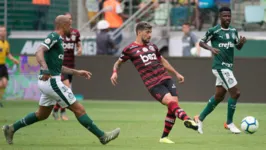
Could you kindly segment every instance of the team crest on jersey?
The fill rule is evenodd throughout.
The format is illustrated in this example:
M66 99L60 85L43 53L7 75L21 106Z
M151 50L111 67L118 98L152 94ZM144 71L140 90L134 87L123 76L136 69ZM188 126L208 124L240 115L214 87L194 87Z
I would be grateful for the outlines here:
M149 49L145 47L141 49L144 51L142 52L147 52L148 50Z
M74 35L71 36L72 41L76 41L76 36Z
M149 49L153 51L155 51L155 50L153 46L149 46Z
M46 44L50 44L51 43L51 39L50 38L46 38L44 42Z
M70 38L66 37L66 41L70 41Z
M226 39L230 39L230 37L228 33L226 33Z

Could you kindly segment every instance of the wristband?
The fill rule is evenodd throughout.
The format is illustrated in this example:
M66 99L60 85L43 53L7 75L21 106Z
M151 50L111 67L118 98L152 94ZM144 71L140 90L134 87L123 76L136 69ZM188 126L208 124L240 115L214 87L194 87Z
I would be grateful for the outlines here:
M113 73L117 73L117 69L116 71L114 68Z

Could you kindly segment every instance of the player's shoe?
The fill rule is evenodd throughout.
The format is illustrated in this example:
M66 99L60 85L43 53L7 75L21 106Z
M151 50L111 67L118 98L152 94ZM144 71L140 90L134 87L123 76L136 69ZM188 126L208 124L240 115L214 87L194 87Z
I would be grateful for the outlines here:
M114 129L114 130L110 132L107 132L104 134L105 135L100 138L100 142L104 145L115 139L119 136L120 130L120 128L118 128Z
M198 130L198 126L196 122L195 121L191 119L188 119L184 121L184 125L188 128L195 130Z
M175 143L168 138L169 137L163 137L165 138L160 138L159 142L162 143L170 144L174 144Z
M198 115L194 117L195 122L198 124L198 132L201 134L203 134L203 123L200 119L199 121L199 116Z
M55 120L60 120L60 118L58 112L54 112L53 110L52 115Z
M232 133L236 134L240 134L241 132L235 125L234 123L229 123L231 124L224 123L224 128L231 131Z
M69 120L69 119L66 114L66 112L61 112L61 119L65 121Z
M5 125L2 127L2 131L3 130L6 141L8 144L13 144L13 139L14 131L13 126Z

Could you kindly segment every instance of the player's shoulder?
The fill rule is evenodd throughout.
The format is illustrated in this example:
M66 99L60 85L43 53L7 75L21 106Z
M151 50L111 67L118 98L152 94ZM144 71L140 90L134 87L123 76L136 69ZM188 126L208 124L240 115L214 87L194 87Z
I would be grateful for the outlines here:
M59 39L60 37L60 35L59 34L55 32L50 32L52 33L48 34L47 38L54 39Z
M126 52L139 47L139 45L133 42L133 43L130 44L124 48L124 52Z
M149 49L155 51L153 50L158 50L158 48L156 44L150 42L150 43L147 44L147 45Z
M215 26L214 26L210 28L209 28L207 32L215 33L220 31L221 30L221 26L219 24Z
M74 28L71 29L71 34L79 34L79 30Z
M238 31L237 30L235 27L231 26L229 26L229 30L234 32Z

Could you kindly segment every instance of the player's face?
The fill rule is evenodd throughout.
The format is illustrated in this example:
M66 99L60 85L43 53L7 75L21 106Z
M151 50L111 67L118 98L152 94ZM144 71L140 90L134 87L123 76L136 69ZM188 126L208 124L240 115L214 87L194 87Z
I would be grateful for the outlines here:
M141 30L140 34L142 41L144 44L149 43L151 38L152 30L150 29L146 29L142 31Z
M0 27L0 38L3 39L6 37L6 28L4 27Z
M72 16L70 14L66 14L66 17L69 18L71 26L72 26Z
M220 13L220 17L221 23L224 27L229 27L231 20L231 12L229 11L224 11Z
M190 32L190 26L188 25L183 25L182 27L182 31L186 34Z

